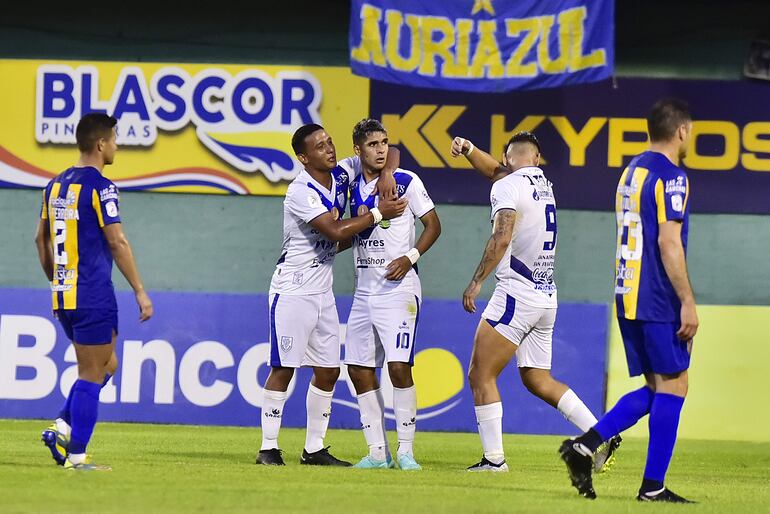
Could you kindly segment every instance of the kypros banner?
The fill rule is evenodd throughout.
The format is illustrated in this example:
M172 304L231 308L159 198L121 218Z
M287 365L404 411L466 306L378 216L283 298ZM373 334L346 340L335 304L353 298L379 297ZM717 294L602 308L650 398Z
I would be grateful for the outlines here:
M118 143L121 148L113 165L104 171L122 190L270 195L283 195L287 184L301 169L290 146L291 134L303 123L320 123L343 141L348 141L354 123L366 115L368 107L368 81L352 75L347 68L276 66L5 60L0 60L0 113L0 187L43 187L52 177L76 161L75 128L81 116L91 111L106 112L118 118ZM340 153L351 147L343 144Z
M698 213L770 213L770 89L766 84L740 81L680 80L625 78L565 88L496 94L480 94L430 90L396 85L380 81L371 81L371 115L383 121L391 143L401 146L401 167L418 172L435 202L489 205L490 183L478 177L465 158L451 158L450 151L452 136L464 136L500 160L508 139L518 131L533 131L539 139L542 150L541 164L547 176L553 183L558 207L572 209L613 210L615 189L622 170L632 157L648 148L646 117L653 104L662 98L677 97L689 102L694 118L692 139L683 166L687 170L691 186L691 211ZM730 99L722 102L713 99Z
M416 2L409 0L353 0L349 36L351 69L357 74L379 80L416 87L483 92L500 92L518 89L548 88L601 80L612 75L614 60L614 0L524 0L520 1L486 0L445 1L431 0Z
M267 296L190 293L153 293L156 315L147 323L139 324L133 294L117 293L120 310L120 332L116 350L121 363L116 376L101 393L101 420L196 424L259 426L264 382L268 374L269 329ZM56 415L77 374L74 350L51 315L48 290L4 289L0 291L0 418L49 418ZM416 343L414 375L417 389L419 430L476 431L473 402L466 378L478 316L465 314L459 301L426 299L422 305ZM554 376L570 384L597 416L603 410L607 339L607 307L603 305L563 304L559 309L554 342ZM503 427L508 432L537 433L576 433L557 411L525 391L512 363L498 381L507 408ZM353 387L344 368L335 390L331 427L358 429L361 425ZM305 394L311 373L303 368L289 387L290 396L283 416L283 426L305 427ZM386 375L382 380L388 420L393 420L391 385ZM352 298L343 296L337 300L342 323L347 320Z

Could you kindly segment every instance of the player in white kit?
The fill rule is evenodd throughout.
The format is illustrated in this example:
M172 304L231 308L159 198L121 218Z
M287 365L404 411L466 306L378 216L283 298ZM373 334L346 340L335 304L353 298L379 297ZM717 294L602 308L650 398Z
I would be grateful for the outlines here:
M506 147L503 166L464 138L454 138L451 151L453 156L464 155L477 170L494 181L490 195L493 230L480 263L463 296L464 309L472 314L476 311L475 300L485 279L495 269L496 287L478 325L468 377L474 397L476 416L484 453L480 462L468 468L469 471L507 471L502 441L502 403L496 380L501 371L516 354L522 381L530 392L559 410L567 420L584 431L596 424L596 418L568 386L554 379L550 373L553 329L557 311L557 292L554 276L555 253L557 236L556 207L552 186L539 167L540 146L534 135L528 132L521 132L513 136ZM611 465L614 452L619 443L617 439L598 451L595 462L598 469L605 469Z
M436 241L441 231L440 221L432 201L419 177L412 172L398 168L393 173L399 197L408 199L408 207L402 215L369 228L353 237L354 258L356 270L356 290L347 327L345 346L345 362L357 393L362 425L369 452L356 466L360 468L386 468L395 466L387 446L384 424L383 400L376 372L385 362L393 388L393 400L398 438L397 462L402 470L421 470L413 455L416 415L416 396L412 373L421 298L421 288L416 262ZM356 125L353 132L354 151L360 158L362 173L351 181L350 207L353 218L367 215L381 200L373 189L383 167L388 149L388 135L378 120L364 119ZM425 229L415 243L415 221L418 217Z
M304 464L346 466L351 464L334 458L323 445L330 414L333 389L339 375L340 351L338 315L332 289L332 265L340 241L349 241L352 236L381 221L402 215L407 204L405 200L386 199L365 215L352 219L340 220L344 212L350 179L355 167L351 161L346 161L344 166L338 166L335 148L331 138L320 125L311 124L300 127L292 137L292 146L304 169L289 185L284 202L284 237L282 251L271 281L269 298L270 320L270 364L272 369L265 385L261 421L263 436L261 449L256 460L257 464L284 465L278 443L278 437L288 386L296 368L303 366L313 366L313 376L307 395L307 436L300 462Z

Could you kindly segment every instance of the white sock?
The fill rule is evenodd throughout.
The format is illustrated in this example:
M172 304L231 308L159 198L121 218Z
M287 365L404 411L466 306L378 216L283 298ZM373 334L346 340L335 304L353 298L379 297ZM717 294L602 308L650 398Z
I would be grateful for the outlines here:
M331 403L333 391L328 392L321 390L309 383L306 401L307 419L305 449L308 453L313 453L322 449L330 418L331 410Z
M67 459L74 465L83 464L86 460L86 456L85 452L80 454L68 454Z
M395 414L398 439L399 444L397 454L399 456L406 454L413 456L413 444L415 436L416 426L416 390L414 385L408 388L393 388L393 402Z
M485 458L495 464L499 464L505 461L502 438L502 420L503 410L501 401L494 403L475 407L476 418Z
M55 426L56 424L57 431L64 435L65 437L69 437L71 432L71 428L69 424L61 418L57 418L55 421Z
M594 416L578 396L569 388L560 399L557 405L558 411L569 421L577 427L583 432L587 431L597 423L597 419Z
M384 426L384 415L383 402L380 400L381 396L380 390L376 389L357 396L360 412L362 428L369 450L370 457L375 460L382 461L386 459L387 455L386 436Z
M265 389L263 398L261 422L262 432L262 441L261 450L275 449L279 448L278 443L278 437L281 425L284 404L287 398L287 392L283 391L274 391Z

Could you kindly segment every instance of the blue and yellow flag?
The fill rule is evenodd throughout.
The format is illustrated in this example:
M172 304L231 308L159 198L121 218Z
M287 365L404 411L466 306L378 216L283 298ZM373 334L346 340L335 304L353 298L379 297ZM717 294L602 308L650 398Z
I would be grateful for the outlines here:
M353 0L349 36L351 67L354 73L374 79L416 87L483 92L499 92L517 89L534 89L597 81L607 78L613 73L614 51L614 0L457 0L453 1L427 0L420 2L405 0Z

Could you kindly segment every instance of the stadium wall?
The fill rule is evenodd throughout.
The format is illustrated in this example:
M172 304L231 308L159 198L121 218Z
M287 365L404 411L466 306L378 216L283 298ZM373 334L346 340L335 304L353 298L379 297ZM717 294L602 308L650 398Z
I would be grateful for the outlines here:
M126 192L122 194L121 215L148 287L155 290L260 293L267 292L282 237L282 197L270 197L167 194ZM688 256L691 277L699 303L723 305L770 305L770 290L756 285L770 283L770 267L753 260L770 252L770 224L765 216L743 215L692 215ZM557 273L560 301L607 303L611 300L615 225L614 214L610 212L560 210ZM480 257L485 242L489 235L488 208L476 206L438 205L443 227L442 237L421 261L421 276L425 297L459 299ZM45 287L32 240L40 202L38 191L0 189L0 216L9 222L0 225L0 240L5 242L0 267L0 287ZM349 295L354 287L350 254L342 253L335 263L335 292ZM127 282L116 272L116 284L119 289L127 289ZM490 294L493 282L489 280L484 293Z

